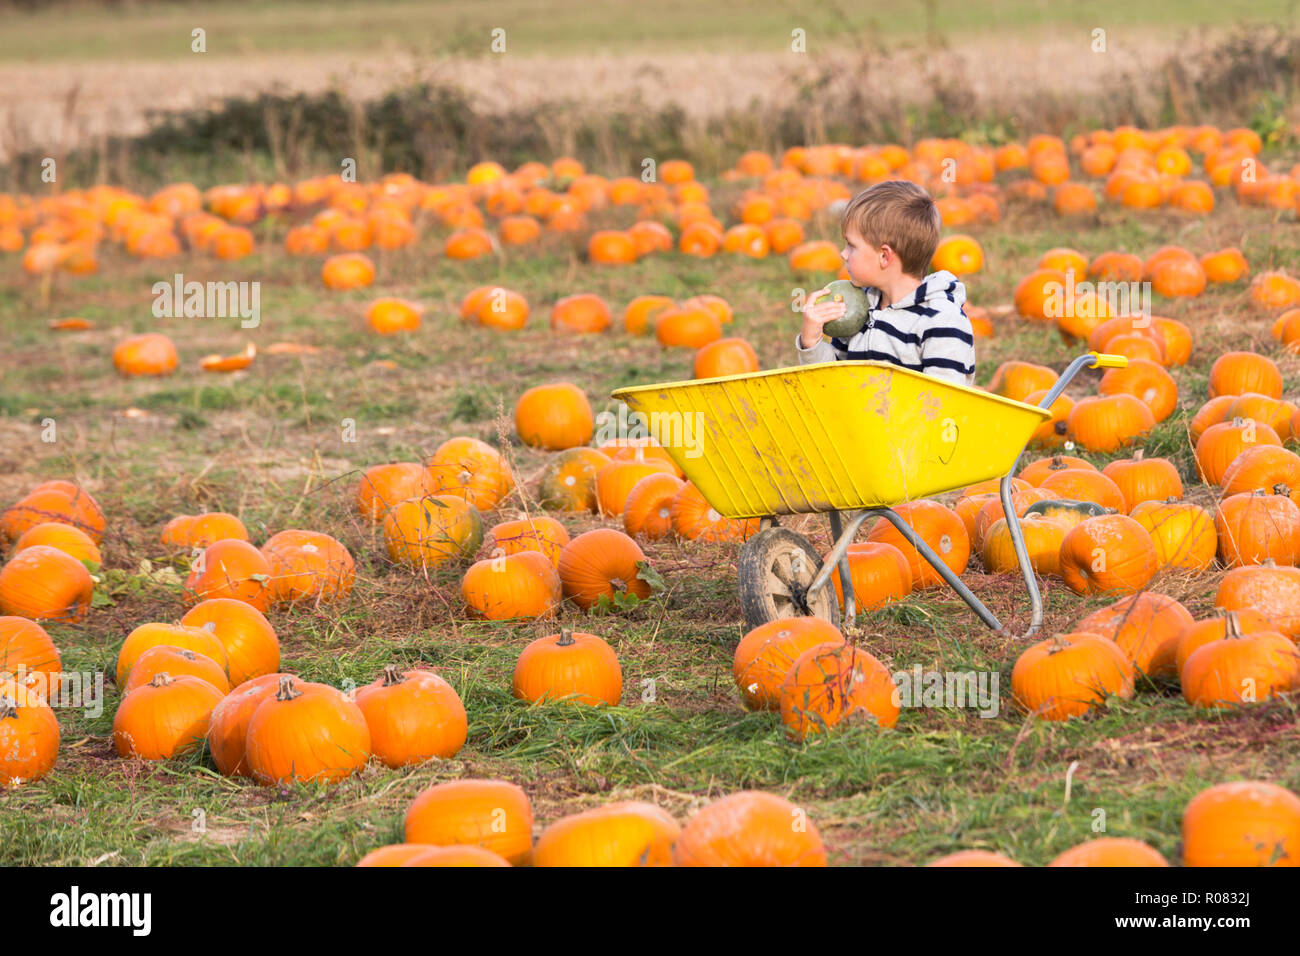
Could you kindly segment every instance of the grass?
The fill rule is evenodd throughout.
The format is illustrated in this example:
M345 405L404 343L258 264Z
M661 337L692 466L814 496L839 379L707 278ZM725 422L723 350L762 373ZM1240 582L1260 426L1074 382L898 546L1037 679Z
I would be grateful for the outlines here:
M368 683L390 662L436 667L460 692L469 713L469 741L455 760L395 772L375 766L336 787L262 788L217 776L205 755L153 766L116 758L110 738L115 689L99 717L63 710L61 760L47 779L0 797L5 826L0 864L349 865L370 849L400 840L403 810L430 782L466 776L503 777L526 787L540 827L575 810L623 797L653 800L683 819L709 799L746 787L776 791L807 807L838 863L919 864L957 848L992 848L1034 865L1099 832L1142 839L1177 860L1181 808L1202 787L1227 778L1265 778L1298 790L1295 705L1281 700L1230 714L1195 711L1166 683L1063 726L1028 720L1009 702L1010 669L1022 645L986 632L954 594L930 590L861 620L861 643L891 668L983 669L998 674L1002 705L995 718L943 707L906 709L892 733L860 725L800 746L786 741L778 715L743 711L731 677L732 651L742 632L733 546L662 542L645 546L668 590L632 611L592 618L567 609L559 623L602 633L624 665L624 700L619 708L528 707L509 696L511 670L522 646L558 623L473 623L460 605L457 569L424 580L387 565L378 531L357 519L351 503L360 469L383 461L416 459L455 433L496 440L523 389L556 379L577 382L599 408L618 385L689 378L692 355L614 332L578 340L547 329L549 304L576 291L597 291L619 310L637 293L722 293L765 367L787 366L797 318L788 310L794 278L783 259L691 261L671 252L616 270L585 264L566 237L483 261L455 265L436 255L445 230L429 225L418 247L377 257L380 278L370 291L329 294L318 283L319 260L289 260L278 241L242 264L177 259L188 278L255 279L263 284L263 326L241 331L237 320L153 319L147 306L150 284L173 268L139 264L106 246L100 276L79 280L59 277L48 305L12 255L0 260L1 432L0 501L11 502L40 479L75 476L93 490L111 520L104 550L114 600L81 625L52 627L68 671L110 672L122 639L138 623L181 616L180 592L142 579L140 560L163 561L156 534L176 513L226 509L242 517L256 542L285 527L321 528L342 540L358 560L355 594L341 607L273 612L287 671L340 687ZM971 228L985 249L986 269L967 281L971 302L992 307L1009 302L1014 284L1051 245L1147 252L1175 240L1199 252L1239 243L1256 271L1299 261L1293 218L1240 207L1227 193L1207 220L1105 208L1093 222L1067 225L1040 209L1009 205L1000 225ZM1171 456L1191 483L1186 421L1204 399L1209 365L1225 349L1250 347L1272 355L1293 382L1298 360L1275 351L1266 331L1274 316L1249 309L1241 282L1188 301L1157 301L1157 311L1188 322L1197 335L1191 363L1173 372L1181 387L1179 411L1148 438L1148 453ZM1024 357L1062 369L1074 352L1053 331L1004 318L994 339L980 342L978 381L987 382L1000 361ZM472 286L497 281L525 293L534 311L527 329L510 336L459 323L458 301ZM168 380L121 380L109 361L117 339L147 329L170 333L181 351L181 370ZM413 297L427 306L423 328L411 337L378 340L363 329L364 305L378 294ZM200 355L236 352L246 341L314 343L316 356L260 356L247 372L220 378L197 371ZM1015 579L982 574L976 562L965 579L1003 619L1023 627L1026 599ZM1065 630L1105 600L1078 597L1046 581L1047 633ZM1219 572L1156 581L1199 616L1209 611ZM517 445L510 449L525 497L531 496L546 455ZM66 336L47 331L45 321L73 313L97 320L97 330ZM710 181L716 210L726 211L744 186ZM826 548L825 525L807 517L790 522ZM571 534L603 523L590 516L563 516ZM821 214L809 234L836 239L836 223ZM517 516L524 501L514 496L490 522ZM55 418L59 440L40 442L42 419ZM592 218L593 228L624 221L608 210ZM1084 376L1070 393L1090 394L1096 376ZM1211 503L1212 490L1188 487L1191 497ZM346 419L355 422L355 441L343 440Z
M999 35L1011 30L1023 35L1078 30L1086 37L1098 26L1120 35L1176 27L1226 27L1253 21L1290 21L1295 7L1285 0L1218 3L1207 0L1160 1L1141 4L1104 0L1083 6L1062 5L1046 0L1002 0L976 5L950 0L908 0L887 11L871 12L833 0L799 4L785 0L741 0L716 10L680 0L648 5L631 0L595 5L568 0L500 0L489 5L467 0L378 0L372 3L218 0L205 4L137 3L124 8L91 3L54 4L43 10L6 13L8 28L0 39L0 62L115 59L178 60L191 56L192 30L205 29L207 55L220 57L250 54L400 51L462 56L489 56L493 29L504 29L508 54L526 56L621 53L738 52L790 49L792 29L804 29L809 52L871 39L919 40L936 31L948 37Z

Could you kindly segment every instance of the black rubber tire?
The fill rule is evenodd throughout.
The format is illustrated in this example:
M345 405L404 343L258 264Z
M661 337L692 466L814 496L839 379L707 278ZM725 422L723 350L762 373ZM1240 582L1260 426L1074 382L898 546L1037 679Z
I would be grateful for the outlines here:
M811 607L805 601L804 589L812 582L822 564L822 557L808 540L790 529L777 526L759 532L742 547L738 561L739 595L747 630L784 617L809 616L821 617L836 626L840 627L841 611L832 580L822 589ZM788 593L776 593L778 584L787 586Z

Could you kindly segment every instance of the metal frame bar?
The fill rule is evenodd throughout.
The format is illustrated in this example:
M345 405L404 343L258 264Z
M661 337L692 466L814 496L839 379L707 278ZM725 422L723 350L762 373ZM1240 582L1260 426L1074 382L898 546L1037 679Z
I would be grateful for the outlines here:
M890 508L869 508L855 513L845 527L841 512L833 510L828 513L834 544L806 591L806 596L812 596L821 588L827 586L833 569L838 568L844 596L844 621L852 621L856 615L856 605L851 582L847 549L863 523L870 517L882 517L889 521L975 613L995 632L1007 633L996 617L908 524ZM1017 559L1030 598L1031 622L1021 638L1030 638L1038 632L1043 623L1043 602L1012 498L1011 482L1019 462L1018 458L1016 464L999 482L999 495ZM1048 409L1083 368L1097 368L1102 357L1094 352L1074 359L1037 406ZM775 516L761 519L760 525L763 529L776 524Z

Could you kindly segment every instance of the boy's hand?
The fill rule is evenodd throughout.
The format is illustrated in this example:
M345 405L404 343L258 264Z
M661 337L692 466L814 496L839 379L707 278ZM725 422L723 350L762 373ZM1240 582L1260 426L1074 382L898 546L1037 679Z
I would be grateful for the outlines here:
M822 327L827 323L843 317L847 310L847 304L842 301L818 301L830 293L825 287L809 295L806 299L802 310L803 324L800 336L800 343L803 348L812 348L823 339Z

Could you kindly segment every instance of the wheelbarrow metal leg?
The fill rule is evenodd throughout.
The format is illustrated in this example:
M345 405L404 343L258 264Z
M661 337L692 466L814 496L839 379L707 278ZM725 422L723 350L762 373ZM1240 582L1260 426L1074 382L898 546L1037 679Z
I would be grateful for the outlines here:
M1012 499L1012 475L1008 474L1001 480L999 493L1010 536L1031 602L1031 623L1022 636L1026 638L1032 637L1041 627L1043 618L1043 605L1034 570L1028 554L1019 520L1019 516Z
M827 558L821 570L809 587L809 592L813 592L828 579L830 570L846 550L849 542L859 526L867 517L880 516L888 520L980 618L990 629L1000 632L1003 627L998 620L966 585L942 560L924 540L920 538L904 519L889 508L875 508L859 513L850 524L851 533L844 535Z
M839 575L844 601L844 608L843 621L848 622L854 621L856 616L855 598L852 586L846 543L846 548L838 562ZM837 510L832 510L829 514L832 538L838 543L843 531L841 513Z
M760 531L764 531L770 528L779 526L779 523L775 515L769 515L760 518Z
M847 549L864 521L878 513L880 509L868 509L856 513L848 520L847 525L836 537L831 549L825 558L817 574L807 588L807 593L812 596L821 588L829 585L830 575L843 562L847 567ZM832 531L836 523L842 523L837 512L833 520ZM846 594L852 593L846 589Z

